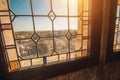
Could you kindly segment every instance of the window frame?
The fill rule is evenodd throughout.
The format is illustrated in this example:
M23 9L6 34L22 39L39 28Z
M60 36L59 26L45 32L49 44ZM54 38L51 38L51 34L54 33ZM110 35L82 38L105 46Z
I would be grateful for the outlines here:
M5 70L3 71L5 71L7 75L6 76L10 79L19 80L32 79L34 76L34 79L38 79L37 78L41 79L45 79L59 75L60 75L72 72L83 69L84 68L85 68L97 65L99 62L100 49L101 43L101 32L102 26L101 28L102 24L102 13L103 3L102 5L103 1L102 0L96 1L98 0L91 0L90 4L91 8L90 17L90 26L91 28L89 30L90 33L89 38L89 44L87 45L91 45L87 48L90 48L88 54L90 53L90 55L86 57L78 59L77 59L74 61L70 61L62 63L51 65L41 67L33 68L32 68L25 70L20 71L12 72L9 73L7 69L7 65L6 67L5 62L3 62L4 66L2 66ZM5 50L4 51L4 46L1 44L0 44L2 52L2 56L4 56ZM0 34L0 41L3 42L2 40L2 36ZM4 61L4 58L1 58L2 61ZM99 4L96 3L100 2L99 3ZM99 7L99 11L98 9ZM7 1L8 3L8 0Z
M108 27L109 26L108 30L107 33L108 31L108 36L105 37L107 37L107 41L106 45L107 43L106 57L106 62L115 61L116 60L120 60L120 51L118 51L114 52L113 49L114 36L115 28L116 15L117 9L117 0L114 0L110 1L110 6L111 4L110 9L110 13L109 11L110 17L108 24L109 23Z

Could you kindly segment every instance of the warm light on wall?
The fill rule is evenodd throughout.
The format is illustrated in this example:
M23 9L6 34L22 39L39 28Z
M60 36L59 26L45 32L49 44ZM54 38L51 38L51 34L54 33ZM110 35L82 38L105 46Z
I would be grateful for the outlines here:
M120 0L118 0L118 4L120 4Z

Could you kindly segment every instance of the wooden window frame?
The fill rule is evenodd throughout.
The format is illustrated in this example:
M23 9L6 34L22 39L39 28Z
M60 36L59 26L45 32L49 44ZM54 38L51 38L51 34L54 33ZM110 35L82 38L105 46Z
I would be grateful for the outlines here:
M115 61L116 60L120 60L120 51L118 51L114 52L113 49L114 36L115 28L116 15L117 9L117 0L111 0L109 4L108 2L107 5L111 5L109 7L110 11L109 9L109 19L108 24L109 22L108 28L109 26L108 31L105 31L109 34L105 37L107 37L107 42L106 43L107 47L106 52L106 62Z
M90 28L91 26L89 33L90 31L89 40L90 42L89 43L90 47L89 45L89 50L88 54L91 54L88 56L83 58L77 59L74 61L70 61L62 63L51 65L35 68L32 68L25 70L20 71L12 72L9 73L7 69L7 66L5 64L3 56L4 57L4 51L5 53L2 43L0 44L1 48L1 51L3 54L0 55L0 59L2 60L3 67L6 74L7 74L6 77L10 80L10 79L17 80L24 80L28 79L30 80L34 79L34 80L38 78L43 80L44 79L45 79L59 75L65 74L68 73L86 68L88 67L97 65L99 62L100 48L101 44L101 40L102 18L103 1L101 0L97 1L99 0L91 0L90 4L92 5L90 14ZM2 38L0 34L0 42L2 42ZM100 4L97 4L98 3Z

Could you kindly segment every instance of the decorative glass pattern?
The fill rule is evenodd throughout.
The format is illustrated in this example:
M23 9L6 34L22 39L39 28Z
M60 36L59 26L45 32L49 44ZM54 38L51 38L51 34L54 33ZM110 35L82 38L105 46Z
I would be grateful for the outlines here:
M113 50L116 51L120 51L120 0L118 0L117 10L116 17L116 21L115 30L114 39L114 43Z
M8 66L8 69L10 72L19 70L28 69L37 66L44 66L47 64L56 64L60 62L64 62L87 56L89 36L88 35L89 29L88 31L89 25L89 21L88 16L89 18L88 11L88 0L0 0L0 29L2 36L4 45L6 52L5 56L6 58L6 62Z

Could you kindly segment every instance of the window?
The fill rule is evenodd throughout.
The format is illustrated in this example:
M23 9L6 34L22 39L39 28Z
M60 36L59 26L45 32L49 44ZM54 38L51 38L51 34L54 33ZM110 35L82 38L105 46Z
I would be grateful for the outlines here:
M99 36L101 36L101 19L103 18L97 18L97 16L102 16L102 6L99 11L97 11L97 7L101 6L101 4L97 5L96 6L96 1L92 0L1 0L0 3L1 4L0 9L0 26L1 36L3 44L3 50L4 50L3 54L5 58L3 59L6 61L7 69L8 69L10 73L8 73L12 75L16 78L23 78L23 76L17 76L17 74L22 74L23 72L30 71L34 71L34 69L37 69L40 75L47 74L43 76L51 75L48 72L48 71L56 73L57 75L61 73L72 71L86 67L96 65L98 62L98 57L100 50L100 40L101 40ZM28 74L25 74L30 76L29 72ZM37 75L39 74L34 74Z
M119 15L120 17L119 13L120 11L119 10L120 8L119 7L120 1L118 0L114 0L110 2L111 3L109 4L113 6L110 6L110 16L111 16L109 20L108 38L107 47L107 54L106 58L107 56L107 61L115 60L119 60L120 54L120 43L119 45L120 41L120 29L119 24L120 26L119 19ZM113 3L115 4L112 4Z
M114 47L113 48L115 52L118 51L120 51L120 20L119 22L120 18L119 20L120 14L119 15L120 11L120 0L118 0L117 5L116 19L115 28L114 41Z

